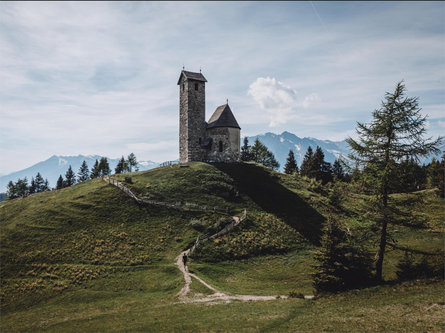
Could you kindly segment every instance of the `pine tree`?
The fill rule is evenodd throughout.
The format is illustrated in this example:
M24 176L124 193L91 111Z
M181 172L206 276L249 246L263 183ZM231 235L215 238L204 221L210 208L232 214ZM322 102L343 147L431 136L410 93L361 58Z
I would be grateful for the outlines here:
M309 161L308 172L308 176L322 182L322 184L326 184L328 182L332 180L332 171L331 164L324 160L324 154L321 147L317 146L316 150L312 157Z
M32 177L31 182L29 188L29 193L32 194L36 193L37 192L36 189L36 183L34 179L34 177Z
M9 181L7 187L7 195L8 199L13 199L18 197L16 187L14 182L13 181Z
M51 190L50 189L49 183L48 179L45 179L44 183L41 189L42 189L42 192L47 191Z
M313 151L311 146L309 146L306 153L305 154L302 163L300 167L300 172L301 176L309 176L309 172L311 168L310 165L311 160L312 162Z
M102 157L100 160L98 167L99 173L99 175L97 176L101 177L109 175L111 173L111 169L110 169L108 161L106 157Z
M248 144L248 139L246 136L243 141L243 145L241 148L241 157L240 155L241 161L251 161L252 157L251 159L250 147Z
M127 163L124 157L122 156L117 165L115 169L115 174L120 174L126 171L127 169Z
M279 164L276 160L272 152L269 151L265 145L260 142L258 138L257 138L254 143L254 144L251 148L251 153L252 161L263 165L268 168L270 168L274 170L278 169L280 165Z
M65 175L65 184L63 184L67 187L71 186L75 184L75 175L70 165Z
M57 181L56 188L57 189L62 189L64 186L64 181L62 175L60 175Z
M317 292L335 292L368 285L373 280L372 269L372 260L370 255L363 247L359 246L355 240L344 232L338 223L330 215L323 230L320 249L314 255L315 260L313 278L313 286Z
M90 178L93 179L99 177L100 175L99 161L96 158L95 163L92 169L91 170Z
M29 193L28 181L26 177L23 179L18 179L16 183L15 184L16 195L19 197L23 197L28 195Z
M351 154L350 157L367 168L368 177L373 180L368 183L369 188L373 190L376 196L377 208L381 216L378 222L380 227L380 241L376 258L376 274L378 279L382 280L382 269L387 240L387 227L391 220L388 197L394 185L395 176L400 162L407 156L425 156L439 151L437 147L443 139L439 137L435 140L424 139L426 117L421 116L417 97L411 98L405 96L405 85L399 81L393 94L387 92L380 108L373 112L373 119L370 124L357 123L358 142L350 137L347 141L355 155Z
M335 178L336 179L342 181L345 179L345 176L341 162L337 159L334 162L332 169L333 175Z
M78 181L81 182L85 181L89 179L89 170L86 162L85 160L83 161L78 173Z
M289 152L284 169L284 173L288 174L292 174L296 172L298 172L298 167L295 159L294 152L291 150L289 150Z
M136 156L132 153L128 155L127 160L127 168L129 172L132 172L132 168L137 166L137 161ZM136 171L138 171L137 169Z
M44 190L44 180L40 173L38 172L35 178L35 191L36 193L45 191Z
M432 160L427 167L428 178L428 182L429 188L434 188L438 187L439 183L439 172L438 172L440 165L439 161L434 157L433 156Z

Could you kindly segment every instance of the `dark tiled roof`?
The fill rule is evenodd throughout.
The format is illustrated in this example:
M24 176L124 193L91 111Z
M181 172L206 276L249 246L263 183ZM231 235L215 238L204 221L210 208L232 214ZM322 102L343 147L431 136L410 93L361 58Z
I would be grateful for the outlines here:
M227 104L217 107L215 111L211 117L208 122L207 128L222 127L229 127L240 128L228 104Z
M182 77L183 75L188 79L199 81L207 82L207 81L203 75L202 74L202 73L189 72L189 71L182 70L177 84L179 85Z

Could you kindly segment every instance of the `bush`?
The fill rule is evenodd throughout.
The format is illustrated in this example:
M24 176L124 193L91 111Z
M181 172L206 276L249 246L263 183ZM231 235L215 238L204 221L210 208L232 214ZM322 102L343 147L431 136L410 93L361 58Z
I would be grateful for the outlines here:
M362 247L350 236L343 231L338 223L330 217L325 226L321 242L321 247L314 255L315 262L314 266L315 272L313 275L313 286L317 292L336 292L354 288L363 287L370 284L373 280L372 267L372 260L370 254Z
M428 278L439 277L444 278L444 263L443 259L441 255L433 256L429 256L423 255L419 260L415 260L413 254L406 251L405 252L404 257L400 261L397 266L396 274L399 280L411 280L421 278Z

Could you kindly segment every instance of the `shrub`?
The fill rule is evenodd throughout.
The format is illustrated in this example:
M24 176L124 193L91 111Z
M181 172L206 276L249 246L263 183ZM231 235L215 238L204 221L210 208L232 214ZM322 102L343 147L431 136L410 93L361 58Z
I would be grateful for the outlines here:
M368 285L373 281L372 268L372 260L370 254L351 237L344 232L336 221L329 217L323 232L320 249L314 255L315 262L314 267L315 271L313 275L313 286L317 292L336 292Z
M444 263L443 259L441 255L433 256L429 256L423 255L419 260L415 260L413 254L406 251L405 252L404 257L400 261L397 266L396 274L399 280L409 280L421 278L428 278L439 277L444 278Z

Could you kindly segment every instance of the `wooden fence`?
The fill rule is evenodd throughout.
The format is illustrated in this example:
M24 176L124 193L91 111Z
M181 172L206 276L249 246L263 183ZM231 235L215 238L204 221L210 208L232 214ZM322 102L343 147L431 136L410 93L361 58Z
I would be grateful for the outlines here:
M200 205L192 203L172 202L167 202L149 199L145 199L137 197L130 189L120 182L108 176L103 178L104 180L120 189L135 200L139 204L143 203L161 206L177 209L196 211L214 212L227 215L231 215L228 207L223 207L204 205Z

